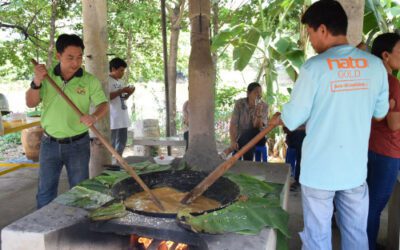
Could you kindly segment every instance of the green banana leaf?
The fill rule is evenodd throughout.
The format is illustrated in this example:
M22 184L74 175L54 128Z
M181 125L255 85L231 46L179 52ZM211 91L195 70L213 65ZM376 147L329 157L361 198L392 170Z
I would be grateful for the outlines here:
M72 189L56 198L55 201L59 203L64 205L78 207L86 209L95 209L100 207L110 201L114 199L112 196L92 190L86 188L81 186L76 186L72 188Z
M124 217L127 213L125 206L121 203L114 203L108 206L98 208L92 211L88 214L88 217L92 220L96 221L103 220L107 220Z
M198 216L193 216L185 210L179 212L177 217L194 231L199 232L215 234L229 232L234 232L242 234L257 234L266 226L274 228L280 231L284 236L289 237L288 223L289 215L280 207L278 199L269 199L257 197L252 197L245 201L239 201L223 209Z
M78 184L78 186L84 187L84 188L102 193L109 194L109 186L105 185L101 182L99 181L95 178L91 179L88 179L83 181Z

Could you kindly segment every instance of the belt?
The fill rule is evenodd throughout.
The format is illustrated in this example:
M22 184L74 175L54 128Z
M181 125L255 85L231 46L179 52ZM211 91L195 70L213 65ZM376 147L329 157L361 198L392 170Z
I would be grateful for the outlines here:
M62 138L57 138L53 137L50 135L45 131L44 130L44 135L50 139L52 141L59 142L57 143L64 144L68 144L78 140L81 139L87 135L88 135L88 132L85 132L81 134L70 137Z

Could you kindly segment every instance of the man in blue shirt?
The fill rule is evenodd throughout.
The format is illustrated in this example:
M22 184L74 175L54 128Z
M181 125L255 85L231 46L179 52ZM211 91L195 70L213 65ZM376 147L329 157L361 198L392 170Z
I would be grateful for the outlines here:
M281 115L275 114L269 124L283 124L290 130L294 130L306 122L306 136L303 143L300 181L301 185L304 220L304 230L300 234L303 244L303 249L331 249L331 220L333 212L333 201L335 202L337 223L341 231L342 249L368 249L368 241L366 230L369 202L366 182L368 143L372 118L382 119L388 111L388 88L387 75L381 61L374 56L349 45L346 37L347 27L347 17L341 5L336 1L326 1L322 0L311 5L302 17L302 23L306 24L310 42L318 55L309 59L302 67L293 91L290 102L284 105Z

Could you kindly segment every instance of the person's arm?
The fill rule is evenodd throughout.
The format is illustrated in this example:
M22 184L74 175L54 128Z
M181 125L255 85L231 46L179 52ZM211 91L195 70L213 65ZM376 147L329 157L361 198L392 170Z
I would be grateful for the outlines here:
M380 72L382 72L381 90L380 91L376 101L373 116L374 120L378 121L382 121L386 116L388 112L389 108L389 101L388 103L389 97L389 86L387 72L382 63L377 66L382 68Z
M397 82L391 86L393 86L393 93L390 93L391 96L389 102L389 112L386 118L387 123L390 130L395 131L396 131L400 130L400 104L396 99L398 100L400 96L400 90L399 83Z
M256 109L255 115L253 118L253 127L257 128L261 128L267 125L268 121L268 105L263 102L259 102L261 103L257 104Z
M234 125L231 121L230 123L229 130L230 140L230 144L231 142L230 148L234 150L238 150L238 144L236 140L238 132L237 134L238 127L236 126L238 125Z
M282 113L279 120L291 131L296 129L303 124L308 120L313 106L314 98L317 86L316 80L313 78L310 67L310 63L306 62L302 67L300 71L299 77L294 85L293 92L292 90L290 101L283 106Z
M127 93L127 96L126 94L125 99L128 99L133 93L135 89L135 87L130 87L128 86L114 91L112 92L110 92L110 100L114 99L114 98L118 97L123 93Z
M39 89L35 89L29 88L26 92L26 105L30 108L36 107L40 102L41 101L40 94L40 87ZM42 82L47 74L47 71L44 64L39 64L34 67L34 77L33 82L37 87L41 86Z
M80 119L80 121L89 127L95 123L106 115L109 109L109 106L107 102L105 102L96 106L96 110L91 114L90 115L88 114L83 115Z
M238 132L239 114L239 104L240 103L236 102L234 108L230 122L229 131L231 145L230 148L234 150L238 150L238 145L237 140Z
M118 90L111 92L110 93L110 100L112 100L116 98L117 97L118 97L124 92L123 89L118 89Z

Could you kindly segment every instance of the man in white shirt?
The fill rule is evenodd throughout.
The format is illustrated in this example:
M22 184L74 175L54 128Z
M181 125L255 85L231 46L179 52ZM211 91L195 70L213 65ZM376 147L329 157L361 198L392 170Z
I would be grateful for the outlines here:
M124 82L120 80L124 75L125 70L128 64L123 60L119 58L115 58L110 61L109 66L110 73L109 74L109 82L110 104L110 121L111 135L112 145L118 153L122 156L127 140L127 130L130 125L130 121L128 112L126 104L126 100L131 96L135 89L134 87L128 86L124 86Z

